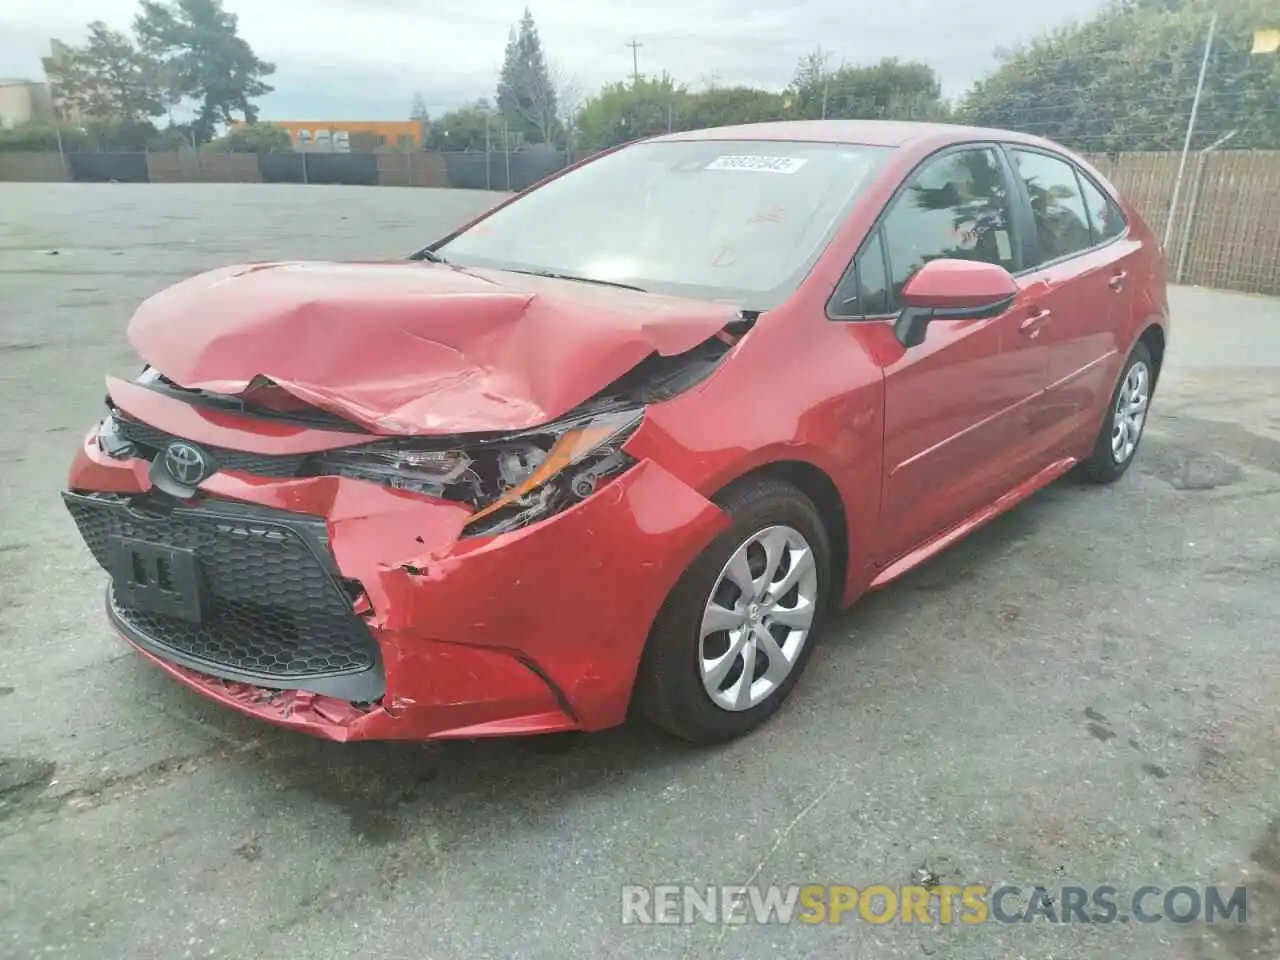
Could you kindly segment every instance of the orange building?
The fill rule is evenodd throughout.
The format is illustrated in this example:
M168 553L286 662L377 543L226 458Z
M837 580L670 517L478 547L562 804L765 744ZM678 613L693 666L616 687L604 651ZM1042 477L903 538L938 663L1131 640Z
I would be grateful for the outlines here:
M335 150L340 152L391 147L416 149L422 146L424 139L423 124L416 120L394 121L318 121L267 120L263 122L289 131L294 148L301 150Z

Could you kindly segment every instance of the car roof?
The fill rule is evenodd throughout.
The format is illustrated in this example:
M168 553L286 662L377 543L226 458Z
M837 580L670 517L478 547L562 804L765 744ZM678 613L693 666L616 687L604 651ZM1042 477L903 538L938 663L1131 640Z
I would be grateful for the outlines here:
M800 141L888 147L901 147L917 141L929 141L935 144L958 143L976 140L1003 140L1061 148L1041 138L1004 130L943 123L900 121L832 119L770 122L726 126L666 134L651 139L658 141L722 140Z

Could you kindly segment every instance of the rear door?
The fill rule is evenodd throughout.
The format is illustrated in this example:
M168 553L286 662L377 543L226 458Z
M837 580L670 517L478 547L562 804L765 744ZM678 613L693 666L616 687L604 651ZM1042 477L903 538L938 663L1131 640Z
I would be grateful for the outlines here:
M1025 211L1029 212L1024 246L1029 259L1018 281L1044 319L1036 334L1048 356L1047 393L1035 403L1027 423L1029 454L1043 464L1077 452L1082 437L1095 435L1102 407L1110 400L1123 346L1119 333L1129 312L1131 260L1140 253L1140 243L1126 237L1125 219L1113 199L1080 168L1064 156L1038 148L1010 145L1007 150L1017 174Z

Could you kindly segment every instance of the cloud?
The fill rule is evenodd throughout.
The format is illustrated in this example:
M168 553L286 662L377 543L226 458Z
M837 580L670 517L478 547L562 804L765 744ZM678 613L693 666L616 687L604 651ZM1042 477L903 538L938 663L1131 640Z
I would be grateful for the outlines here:
M957 95L993 66L993 49L1017 43L1064 21L1092 14L1105 0L1059 0L1052 6L1017 0L899 0L878 9L837 0L653 0L633 5L616 0L529 0L547 53L587 91L632 73L631 39L638 41L637 59L642 74L668 73L695 87L715 75L719 83L779 87L788 82L798 58L821 44L833 64L873 62L887 56L927 61L938 71L948 95ZM407 115L413 91L420 90L433 114L493 92L507 34L523 12L526 0L491 0L462 4L401 0L224 0L225 7L239 16L241 33L262 57L277 64L276 91L261 102L264 117L311 119L398 118ZM49 37L78 41L88 20L101 19L116 29L127 29L138 5L132 0L5 0L0 13L0 76L38 76Z

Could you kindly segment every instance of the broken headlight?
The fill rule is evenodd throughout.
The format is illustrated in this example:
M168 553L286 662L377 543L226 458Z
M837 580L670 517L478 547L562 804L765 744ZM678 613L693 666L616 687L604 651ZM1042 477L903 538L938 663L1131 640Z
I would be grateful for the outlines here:
M540 428L497 438L464 441L454 446L407 441L379 442L320 455L315 460L317 472L380 483L390 487L466 503L476 509L463 533L470 536L506 532L546 518L590 495L603 483L627 470L635 461L620 449L642 421L643 408L630 408L574 418Z
M119 421L113 410L98 425L96 437L98 448L109 456L116 459L122 459L136 455L136 448L133 442L121 434L119 427Z

